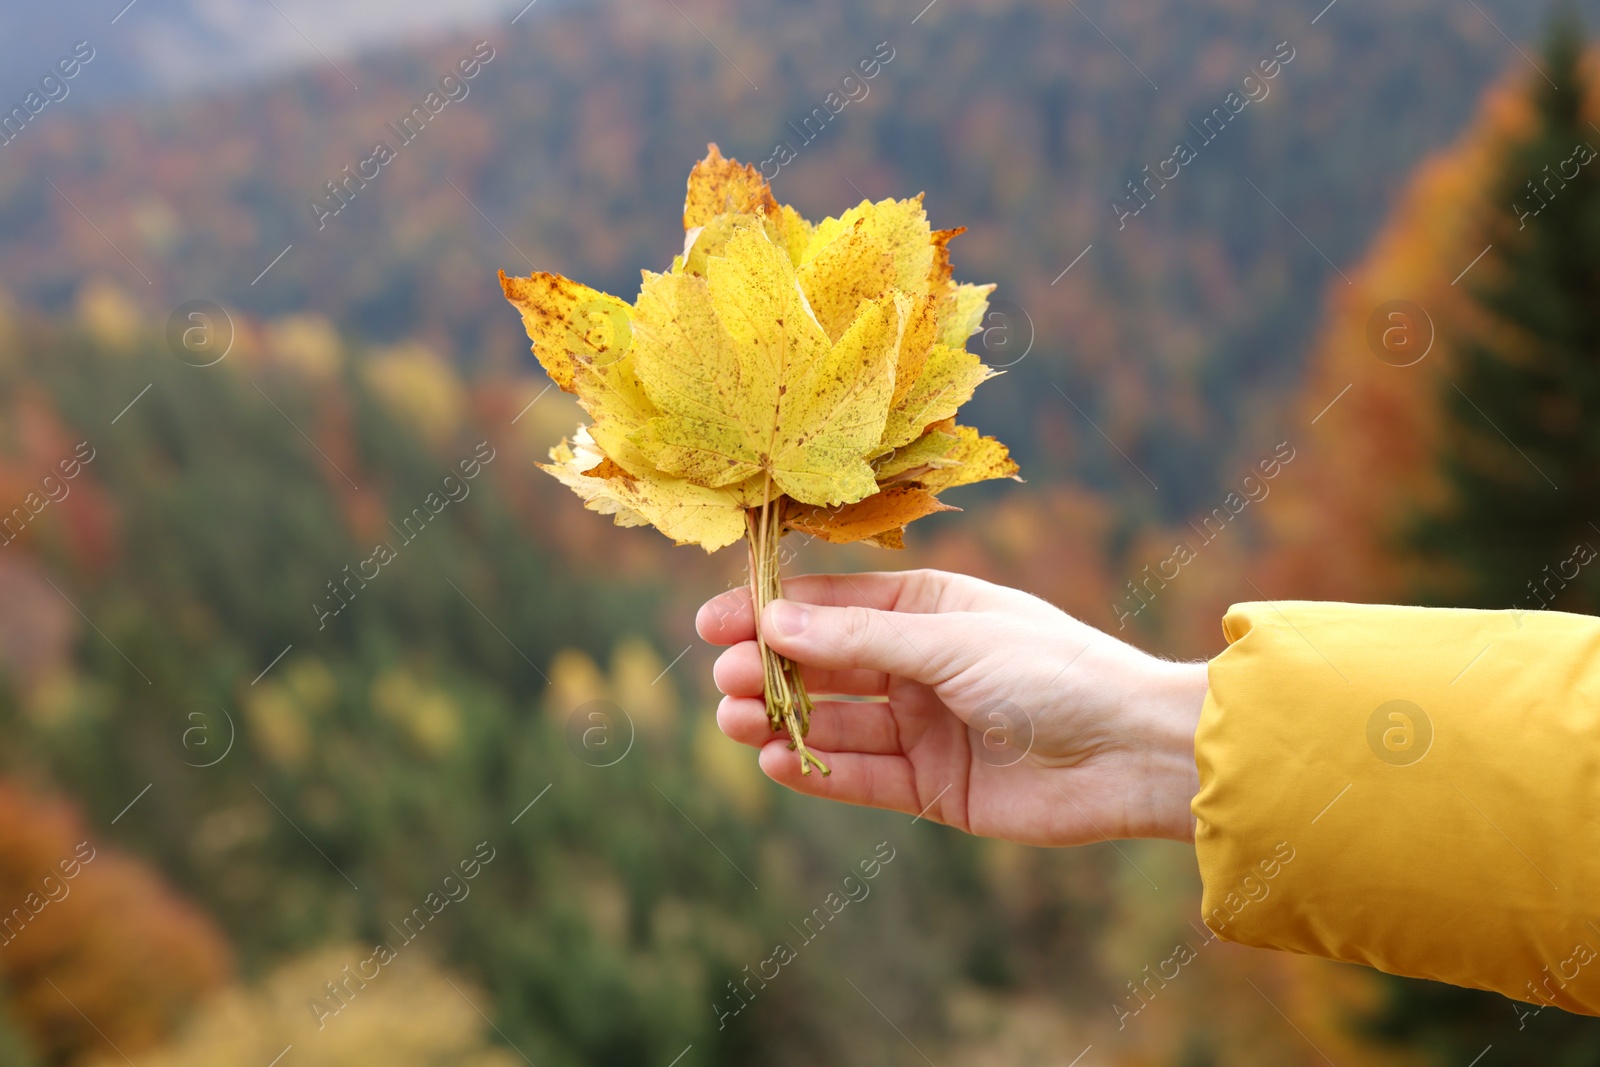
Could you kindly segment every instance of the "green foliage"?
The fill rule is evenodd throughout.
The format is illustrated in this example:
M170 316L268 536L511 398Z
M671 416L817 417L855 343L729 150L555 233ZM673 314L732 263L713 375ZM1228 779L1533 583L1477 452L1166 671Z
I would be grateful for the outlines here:
M1027 973L1067 988L1084 980L1081 963L1051 973L1090 942L1096 906L1069 904L1055 891L1011 915L982 877L982 845L929 824L784 799L750 767L756 786L726 792L701 764L706 701L690 716L644 709L645 696L688 681L686 665L651 683L666 661L608 690L636 719L635 749L614 767L591 767L572 752L557 652L602 654L622 633L652 632L662 587L565 566L550 547L560 515L591 521L549 485L546 506L518 507L513 461L506 443L460 503L453 503L321 627L311 603L370 550L361 501L377 497L381 517L399 519L496 427L463 426L457 439L423 446L352 372L320 386L264 362L190 368L146 340L115 349L82 336L27 326L0 374L0 412L61 422L63 441L91 440L98 452L73 489L99 502L110 537L105 559L85 557L65 528L42 524L9 551L26 553L94 623L78 628L70 672L43 685L16 678L0 704L0 769L50 781L83 802L101 832L149 857L228 932L249 980L325 944L401 944L400 927L483 842L494 853L462 900L448 903L400 951L433 957L476 982L501 1034L541 1065L664 1063L692 1044L682 1064L914 1062L915 1054L840 977L849 975L934 1041L944 1027L935 1004L968 974L984 984ZM812 908L885 839L900 856L750 1007L720 1026L717 1006ZM1046 886L1068 870L1095 886L1114 854L1050 855ZM150 783L150 791L112 827L111 820ZM112 426L110 420L148 384L152 388Z
M83 681L65 713L42 723L16 715L5 724L10 764L48 769L107 821L150 781L158 785L118 827L166 866L225 926L252 965L334 938L382 939L485 839L499 852L471 894L422 932L420 950L490 963L508 1034L542 1048L541 1062L579 1062L612 1037L577 1008L637 1015L636 1040L654 1047L695 1039L710 1013L685 1011L680 1000L704 981L694 964L668 984L629 966L630 947L596 945L567 872L580 852L634 869L631 884L652 890L628 904L647 914L654 898L728 895L728 914L747 912L720 857L653 881L644 872L672 871L665 844L681 836L679 818L647 783L580 765L566 753L562 724L535 713L541 668L563 644L600 645L647 609L651 592L598 588L560 567L512 522L486 467L469 496L435 520L320 630L311 604L369 549L352 535L340 509L355 493L285 420L285 414L335 452L324 432L330 406L348 408L353 444L343 465L397 520L436 487L470 441L437 458L420 447L350 379L318 398L291 377L250 374L283 414L228 368L199 373L153 348L113 356L85 341L32 336L20 374L48 388L64 420L99 449L90 472L114 503L121 567L54 577L105 635L82 633ZM109 416L153 378L152 391L108 430ZM635 807L651 815L595 822L595 813ZM517 811L553 781L550 794L513 827ZM290 652L258 683L251 680L289 644ZM193 767L219 756L236 730L234 748L213 767Z
M1392 979L1381 1013L1362 1021L1361 1028L1375 1038L1410 1048L1425 1058L1422 1062L1439 1067L1469 1063L1492 1043L1494 1062L1548 1065L1552 1067L1583 1067L1595 1063L1600 1051L1600 1024L1593 1018L1569 1014L1557 1008L1518 1003L1492 993L1421 981Z
M0 1062L9 1067L39 1067L39 1062L32 1052L22 1030L9 1014L0 1019Z

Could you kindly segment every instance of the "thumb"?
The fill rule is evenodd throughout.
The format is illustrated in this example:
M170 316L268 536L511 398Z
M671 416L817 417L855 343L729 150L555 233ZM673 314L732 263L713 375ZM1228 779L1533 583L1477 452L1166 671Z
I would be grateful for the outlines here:
M858 606L834 607L781 599L768 603L761 620L761 635L772 649L796 662L825 669L861 669L879 671L936 686L952 677L972 661L975 636L971 614L958 612L930 614L886 611Z

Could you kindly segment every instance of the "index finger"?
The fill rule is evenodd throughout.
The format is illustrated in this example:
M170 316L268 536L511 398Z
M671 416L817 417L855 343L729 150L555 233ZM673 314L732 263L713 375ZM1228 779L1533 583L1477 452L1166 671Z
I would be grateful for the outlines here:
M737 587L715 596L702 605L696 615L696 629L703 640L715 645L731 645L756 638L755 624L750 593L747 587Z
M783 581L784 598L831 607L862 607L914 613L931 613L962 608L950 594L960 578L941 571L924 569L893 572L869 572L854 574L818 574L797 576ZM748 587L738 587L713 597L700 608L695 622L700 636L709 643L726 646L755 638L755 620Z

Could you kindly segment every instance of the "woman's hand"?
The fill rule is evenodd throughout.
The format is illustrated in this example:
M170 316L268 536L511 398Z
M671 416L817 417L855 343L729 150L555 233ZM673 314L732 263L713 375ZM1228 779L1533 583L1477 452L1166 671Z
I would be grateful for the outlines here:
M716 661L713 678L724 695L717 723L730 738L760 749L760 766L769 777L801 793L920 815L977 834L1039 845L1071 845L1107 839L1150 837L1193 840L1190 800L1199 788L1192 741L1207 686L1205 664L1176 664L1156 659L1078 621L1032 595L957 574L922 570L794 578L784 582L786 599L770 604L760 624L768 646L802 665L805 683L817 706L806 741L834 773L803 775L785 734L770 730L762 696L763 679L749 591L737 588L712 599L698 612L697 627L704 640L729 647Z

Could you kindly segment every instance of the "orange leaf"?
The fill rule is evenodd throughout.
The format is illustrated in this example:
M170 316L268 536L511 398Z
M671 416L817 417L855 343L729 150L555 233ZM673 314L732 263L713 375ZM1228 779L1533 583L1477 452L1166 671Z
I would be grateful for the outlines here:
M715 143L710 143L705 158L695 164L690 173L683 217L685 231L706 225L718 216L729 213L778 215L779 207L760 171L753 165L741 165L737 161L724 158Z
M832 543L848 543L899 531L908 523L932 513L959 509L942 503L931 493L919 486L899 485L886 488L862 500L835 508L802 506L796 511L784 514L787 526Z

